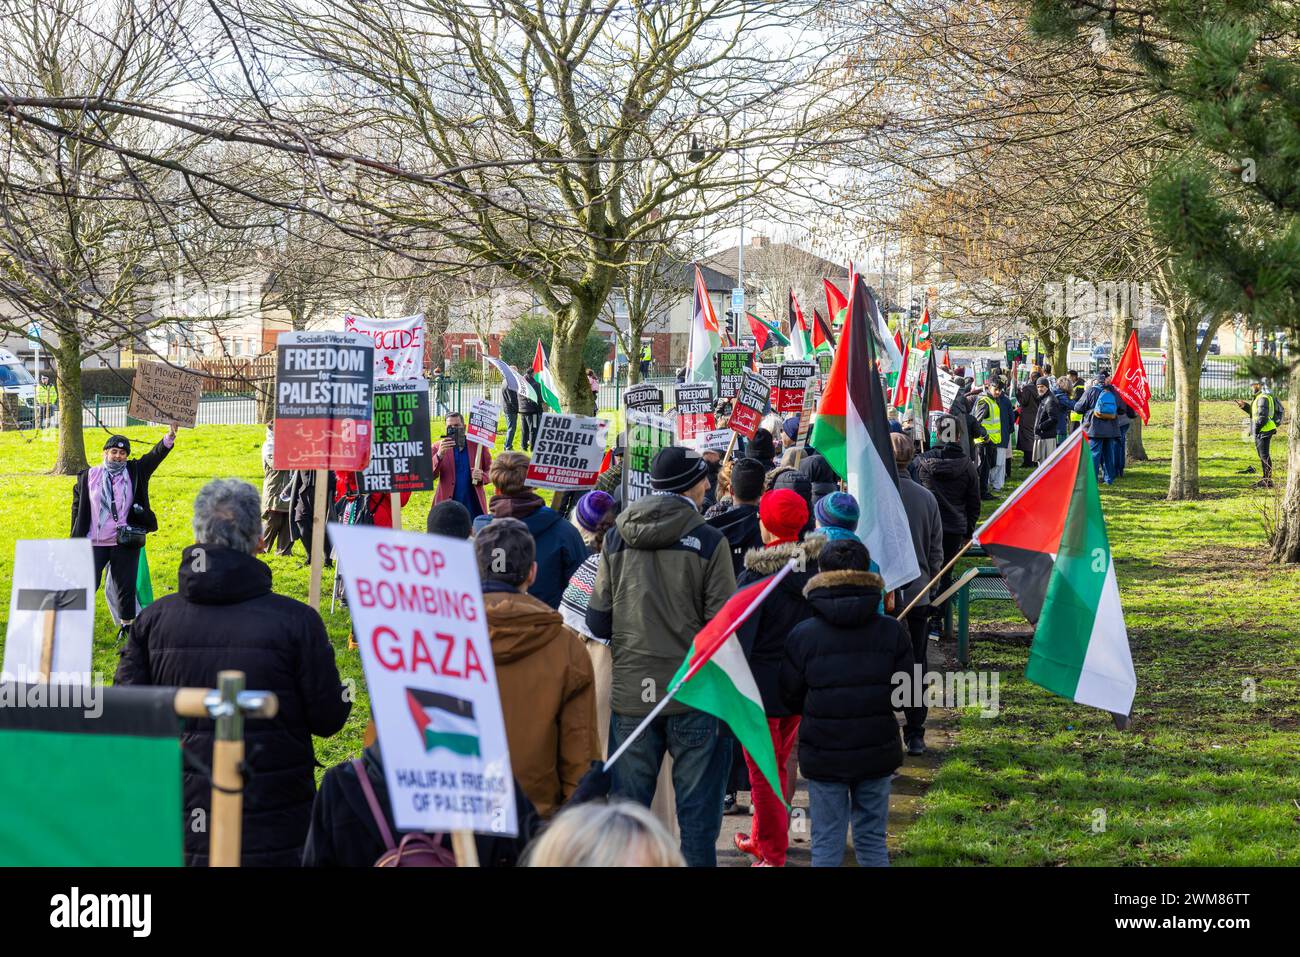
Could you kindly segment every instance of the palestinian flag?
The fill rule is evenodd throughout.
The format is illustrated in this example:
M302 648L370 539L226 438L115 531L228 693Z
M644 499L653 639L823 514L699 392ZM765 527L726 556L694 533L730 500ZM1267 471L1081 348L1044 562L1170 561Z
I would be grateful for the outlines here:
M901 587L921 576L899 491L897 474L886 414L886 403L877 369L876 346L872 330L874 320L870 293L861 277L855 275L851 305L809 440L838 474L847 478L848 490L862 507L857 532L879 569L887 590Z
M790 348L787 350L793 360L799 361L812 359L813 347L806 321L792 288L788 288L788 319L790 330Z
M894 377L893 405L897 409L901 409L907 404L910 392L907 382L908 369L912 351L910 347L903 347L901 370Z
M794 567L794 560L767 580L756 582L737 591L695 637L690 651L669 685L670 690L677 687L676 698L694 708L715 716L725 722L760 769L776 794L784 800L774 748L761 696L735 633L753 611Z
M828 279L823 279L830 319L832 326L838 325L842 326L847 316L849 302L846 296Z
M408 706L426 753L441 748L463 756L480 756L478 724L475 719L473 701L422 689L406 688Z
M552 411L557 413L561 411L557 388L552 375L546 363L546 358L540 338L537 345L532 367L534 378L538 385L543 403Z
M835 346L835 338L830 326L814 306L814 320L812 332L813 352L820 354L832 354Z
M714 358L721 345L718 320L700 269L696 265L692 309L692 318L686 367L686 382L713 382L715 378Z
M1036 628L1025 677L1050 691L1083 704L1107 710L1117 717L1129 715L1137 684L1091 454L1081 430L1076 430L972 536L994 560L1021 610Z
M923 378L920 384L920 405L922 415L928 417L928 413L932 411L944 412L945 407L939 385L939 375L934 349L926 349L926 365L922 374Z
M776 328L751 313L747 313L746 316L750 329L756 340L757 346L757 351L762 352L777 345L784 346L789 344L789 339Z
M920 347L928 348L930 337L930 319L927 305L923 311L920 326L916 333L915 340L919 348Z

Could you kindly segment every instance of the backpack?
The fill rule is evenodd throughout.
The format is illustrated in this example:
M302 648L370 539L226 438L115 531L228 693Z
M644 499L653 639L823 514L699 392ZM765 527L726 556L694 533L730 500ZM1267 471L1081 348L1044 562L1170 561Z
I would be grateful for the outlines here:
M395 845L392 832L367 775L362 760L353 758L351 763L356 773L373 818L385 843L386 851L375 862L374 867L456 867L455 854L441 845L442 835L413 832L404 836L399 844Z
M1113 420L1117 418L1118 412L1118 405L1116 397L1109 389L1103 389L1098 396L1093 412L1095 418L1106 420Z

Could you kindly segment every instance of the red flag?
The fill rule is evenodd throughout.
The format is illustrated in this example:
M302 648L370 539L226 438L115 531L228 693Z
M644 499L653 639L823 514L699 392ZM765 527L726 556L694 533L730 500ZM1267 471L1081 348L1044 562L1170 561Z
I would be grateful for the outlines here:
M846 312L849 303L847 297L828 279L824 279L824 284L829 316L832 326L837 319L842 319L841 312Z
M1150 415L1149 402L1151 393L1148 378L1140 354L1136 331L1132 331L1122 357L1111 378L1111 384L1128 405L1141 415L1144 424L1148 424Z

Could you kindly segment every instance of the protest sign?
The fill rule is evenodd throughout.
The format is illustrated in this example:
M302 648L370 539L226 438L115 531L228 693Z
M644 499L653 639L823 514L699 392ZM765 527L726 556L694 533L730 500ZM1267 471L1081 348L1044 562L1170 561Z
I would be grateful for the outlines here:
M344 317L344 332L357 332L372 340L374 345L376 377L377 381L400 381L424 378L424 358L425 322L423 313L396 319L377 319L348 315Z
M938 370L938 385L942 402L945 409L951 408L952 403L956 399L960 387L956 378L940 366Z
M526 484L531 487L549 489L577 489L594 487L605 451L608 424L604 419L544 412L535 438L527 472Z
M281 333L277 343L277 355L274 468L289 470L323 469L361 472L369 462L371 450L371 413L373 396L375 351L368 339L356 333L322 332Z
M761 376L751 371L746 371L741 387L736 397L729 423L729 429L748 439L752 439L761 422L769 398L769 390L766 380Z
M757 338L753 335L743 335L739 337L739 342L742 348L749 350L751 353L757 351Z
M724 348L718 352L718 363L717 394L720 399L732 399L739 390L745 371L751 369L753 357L752 349Z
M758 368L758 373L769 384L770 404L771 408L776 409L778 400L779 364L760 364Z
M498 431L501 409L499 405L486 399L476 399L471 408L467 423L467 439L490 448L494 445Z
M713 430L715 426L715 420L713 412L713 386L709 383L682 383L674 386L678 439L685 441L695 438L697 434Z
M413 383L380 383L375 387L373 420L374 440L370 463L363 473L363 491L368 492L396 493L433 490L435 484L432 457L429 393L421 379Z
M784 416L801 411L804 401L804 396L809 380L818 374L816 363L804 361L781 363L778 375L778 395L775 411Z
M5 679L28 683L53 680L59 683L89 684L92 664L95 583L93 554L90 538L49 540L18 540L15 544L10 605L1 671Z
M131 393L127 413L128 417L146 421L191 428L195 426L202 392L203 376L195 372L161 363L145 361L138 363L131 385Z
M651 480L651 464L655 456L661 449L675 444L674 423L670 416L639 410L628 410L625 417L625 451L623 463L623 501L625 506L652 492Z
M662 391L659 387L649 383L642 383L630 387L623 393L623 401L625 410L637 410L663 413L664 399Z
M394 824L398 830L437 831L477 831L505 835L518 833L513 778L474 548L470 541L398 531L370 525L329 524L329 533L347 570L345 586L378 735Z
M711 451L725 453L733 440L734 432L729 428L724 428L698 434L692 443L695 449L701 453Z
M814 414L818 404L822 390L820 379L816 377L809 381L808 386L805 392L803 405L801 409L795 444L801 448L806 448Z

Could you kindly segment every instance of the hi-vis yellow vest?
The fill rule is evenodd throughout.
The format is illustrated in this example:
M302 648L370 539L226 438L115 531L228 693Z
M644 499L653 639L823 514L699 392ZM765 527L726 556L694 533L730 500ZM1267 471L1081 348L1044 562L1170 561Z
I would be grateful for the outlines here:
M988 415L981 423L987 434L987 439L976 439L977 443L986 441L996 446L1001 444L1002 430L1000 407L999 403L990 396L985 395L980 397L979 401L989 409Z
M1278 428L1277 421L1277 408L1275 398L1270 394L1261 392L1255 399L1252 419L1257 422L1261 409L1261 402L1267 405L1267 417L1265 425L1258 430L1258 434L1269 434Z
M1086 391L1086 387L1081 383L1073 387L1070 394L1070 398L1072 402L1078 402L1082 397ZM1081 422L1083 417L1083 413L1072 411L1069 414L1070 421L1077 422Z

